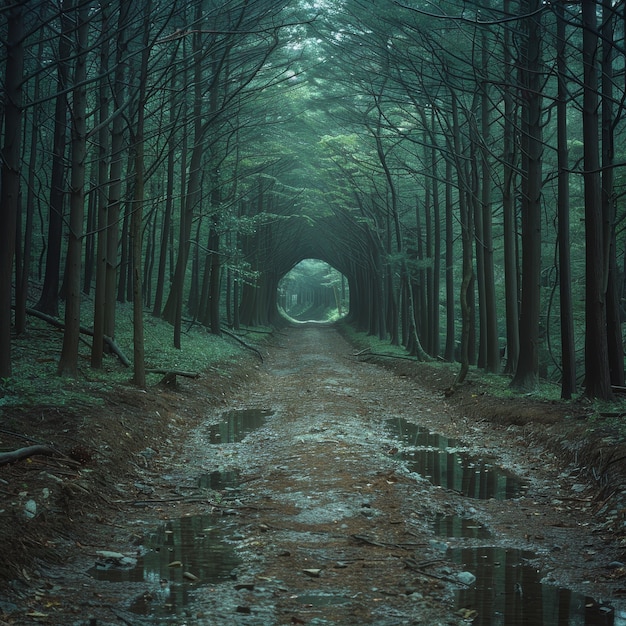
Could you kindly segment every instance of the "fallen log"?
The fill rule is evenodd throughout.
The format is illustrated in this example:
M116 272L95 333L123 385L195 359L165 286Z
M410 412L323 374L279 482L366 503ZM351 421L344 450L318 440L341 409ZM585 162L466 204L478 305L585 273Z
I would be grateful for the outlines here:
M53 317L31 308L26 308L26 313L31 316L38 318L57 328L64 329L66 324ZM116 355L122 364L126 367L130 367L131 364L129 360L123 353L112 338L105 335L103 338L104 343L106 344L112 353ZM93 337L95 332L91 329L81 326L80 329L80 333Z
M33 445L6 452L0 452L0 466L17 462L36 455L52 456L58 453L55 450L47 446L41 445Z
M196 379L201 375L197 372L193 372L177 370L173 370L160 368L147 368L145 373L160 374L173 377L179 376Z
M222 328L222 332L228 336L232 338L238 342L247 349L257 354L263 364L264 360L260 351L255 347L248 344L235 334Z

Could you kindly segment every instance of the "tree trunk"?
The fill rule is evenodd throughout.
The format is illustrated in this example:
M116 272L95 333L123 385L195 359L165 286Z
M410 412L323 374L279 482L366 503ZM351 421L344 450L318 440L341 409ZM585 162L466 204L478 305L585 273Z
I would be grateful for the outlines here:
M606 293L607 343L611 384L618 387L623 387L625 383L624 370L624 354L620 315L619 276L616 254L616 196L614 186L614 129L615 123L613 85L614 81L614 61L616 52L614 39L615 13L611 0L602 0L603 11L602 24L602 78L601 82L602 154L602 210L604 222L605 275Z
M453 213L453 196L452 163L451 159L446 159L445 218L445 255L446 267L445 271L446 293L446 340L444 353L444 357L447 362L454 362L456 351L455 308L454 273L454 241L453 226L454 222Z
M481 204L483 237L482 241L485 320L485 370L496 374L500 369L500 354L498 338L498 329L494 269L494 251L492 229L492 175L490 159L490 101L488 89L489 81L487 80L490 51L488 47L489 40L486 31L483 31L482 48L482 65L483 79L481 97L481 130L482 138L480 154L481 162Z
M504 156L502 194L503 220L506 330L506 360L504 372L513 375L517 368L520 346L519 319L518 262L517 257L517 223L514 194L516 171L516 135L518 124L516 120L516 110L512 94L513 84L512 69L512 37L510 29L505 29L503 48L504 84L503 152ZM504 0L503 11L508 16L511 12L511 0Z
M433 264L432 271L432 289L430 305L431 335L431 348L430 353L432 357L438 358L440 351L440 286L441 264L441 217L439 193L439 180L437 172L437 151L435 129L435 115L433 110L432 114L431 151L432 189L433 222L432 259Z
M11 348L11 332L12 270L15 247L17 213L19 205L22 126L22 81L24 62L24 4L14 2L6 11L7 25L5 87L4 101L5 117L4 142L2 148L0 203L0 270L0 378L10 377L12 373Z
M143 6L143 31L141 64L139 72L139 83L137 107L137 120L135 128L133 146L135 158L134 163L135 180L130 232L132 246L133 290L133 322L134 384L141 388L146 388L146 376L143 313L143 298L141 277L142 259L142 223L144 196L144 130L148 65L150 51L149 42L152 0L146 0Z
M473 317L471 291L474 278L473 272L472 251L474 232L471 216L471 211L467 197L467 179L462 158L462 145L460 131L458 111L458 103L456 94L452 93L452 120L454 155L457 161L457 174L459 194L459 206L462 246L462 278L460 290L460 300L462 319L460 359L461 367L454 384L457 385L463 382L469 369L471 354L472 321Z
M18 205L17 227L16 258L15 316L15 331L18 336L26 330L26 312L32 256L33 220L36 199L35 194L35 186L39 159L37 126L40 122L39 110L35 109L32 114L28 172L23 243L20 239L22 228L21 211ZM41 73L37 71L32 98L35 102L41 98ZM43 64L44 52L43 28L40 32L37 53L37 57Z
M93 321L94 335L91 351L91 367L98 370L102 365L104 346L105 292L107 266L106 262L107 238L108 233L107 222L108 199L106 191L108 168L109 142L110 128L105 122L108 117L109 110L108 83L103 78L98 85L99 92L97 116L100 127L98 134L97 207L97 229L95 259L96 281L94 299L94 310ZM108 71L110 46L108 37L104 37L102 44L99 62L101 75L106 76ZM110 15L108 3L103 3L101 9L102 31L108 32L110 25Z
M58 84L55 104L54 131L50 185L50 192L45 274L42 292L35 308L40 311L54 317L58 316L58 305L60 278L60 267L65 200L66 150L68 121L67 116L67 92L69 80L69 60L71 53L72 21L68 14L72 6L72 0L64 0L61 4L61 35L59 39L57 68Z
M187 180L187 187L181 219L180 239L173 284L172 284L164 310L164 318L174 325L174 346L180 349L180 339L183 305L185 278L189 254L193 214L200 202L202 187L202 173L201 166L204 149L204 136L206 129L202 121L202 114L204 97L202 75L203 63L202 42L200 33L195 33L193 37L193 65L194 105L193 116L194 136ZM195 20L199 22L201 18L201 3L196 6Z
M122 161L124 149L124 128L125 122L120 110L113 119L111 137L111 158L109 172L106 249L106 270L104 316L104 334L114 339L115 335L116 301L116 292L118 272L119 223L121 200L122 178L123 170ZM131 4L129 0L120 0L120 7L117 27L115 69L113 91L113 107L119 110L124 106L126 97L127 63L125 57L127 53L127 26L129 9Z
M71 151L70 212L65 282L66 288L65 327L61 354L57 370L58 374L76 376L78 372L78 352L80 332L81 268L85 192L86 142L86 116L87 92L85 83L87 75L87 55L89 6L85 3L76 9L76 61L72 99Z
M609 400L613 399L611 386L606 327L606 316L605 285L604 281L606 252L604 242L600 164L598 105L598 68L597 64L598 42L596 9L597 5L596 0L582 0L583 36L583 125L586 267L585 314L586 325L585 340L585 393L588 397Z
M574 338L573 306L571 288L569 187L567 115L568 90L566 85L567 65L565 52L566 42L566 30L565 11L563 5L559 3L555 8L557 15L557 57L558 79L557 118L558 197L559 293L560 297L561 360L562 364L561 395L562 399L570 399L576 391L576 362Z
M542 182L542 117L541 29L539 25L541 0L527 0L522 3L522 13L530 16L525 19L524 63L520 70L520 91L522 99L521 143L523 156L521 193L522 197L522 283L519 331L520 335L520 352L516 371L511 386L520 391L535 390L538 380L540 330L541 278L541 204Z
M168 243L171 229L171 225L173 206L173 202L175 166L176 134L172 131L169 136L168 141L167 173L165 205L165 210L161 227L161 231L159 257L154 304L152 314L157 317L161 315L162 306L165 282L165 275L167 260ZM172 70L170 83L171 93L169 116L169 121L170 127L173 127L176 120L175 96L176 72Z

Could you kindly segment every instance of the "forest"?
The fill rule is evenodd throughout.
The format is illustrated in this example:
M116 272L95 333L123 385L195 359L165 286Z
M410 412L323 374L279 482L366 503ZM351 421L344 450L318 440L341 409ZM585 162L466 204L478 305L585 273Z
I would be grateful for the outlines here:
M542 380L559 385L562 399L581 393L592 399L612 400L625 388L622 331L625 270L624 135L626 128L626 6L623 0L449 0L443 3L414 0L103 0L5 1L2 6L0 236L0 390L19 373L12 349L37 316L61 326L56 369L58 376L78 376L81 335L89 337L91 369L97 370L115 346L120 305L132 309L134 385L146 386L145 322L152 317L166 319L172 334L163 339L178 350L188 323L200 324L212 334L285 324L286 300L298 302L297 280L280 283L302 260L322 264L323 300L353 327L402 348L416 360L458 362L460 384L470 368L509 375L512 389L532 392Z

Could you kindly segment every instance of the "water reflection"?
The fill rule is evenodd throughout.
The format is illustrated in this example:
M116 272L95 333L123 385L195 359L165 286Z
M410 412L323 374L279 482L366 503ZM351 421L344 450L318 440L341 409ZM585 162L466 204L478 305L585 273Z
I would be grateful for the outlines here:
M457 515L441 515L436 517L433 530L436 535L444 537L453 538L484 539L489 538L491 534L484 525L480 524L474 519Z
M470 623L477 626L615 626L613 608L600 604L590 598L556 586L541 583L541 573L528 561L535 555L525 551L491 547L477 548L456 548L449 551L450 559L477 576L476 583L470 588L457 591L457 607L474 620Z
M198 480L198 487L205 489L210 489L216 491L229 489L233 490L239 486L240 480L240 474L238 470L231 470L229 471L215 471L208 474L201 475Z
M477 459L465 451L459 450L459 443L455 440L427 430L402 418L386 421L392 432L410 449L399 452L399 457L405 461L410 471L418 473L435 485L444 487L471 498L484 499L493 498L503 500L520 496L525 486L522 480L513 473L495 465L487 459Z
M263 426L267 417L273 414L273 410L261 409L244 409L226 412L222 417L222 421L209 427L209 441L211 444L230 443L240 442L247 434Z
M228 528L224 519L216 515L209 514L185 517L171 521L161 527L152 535L146 538L145 545L146 552L138 559L135 567L125 569L113 567L94 567L90 572L96 579L114 582L143 582L148 584L149 591L136 600L130 609L138 613L154 614L159 612L174 613L188 603L187 591L192 585L213 583L233 579L233 570L241 563L234 550L234 544L227 540Z

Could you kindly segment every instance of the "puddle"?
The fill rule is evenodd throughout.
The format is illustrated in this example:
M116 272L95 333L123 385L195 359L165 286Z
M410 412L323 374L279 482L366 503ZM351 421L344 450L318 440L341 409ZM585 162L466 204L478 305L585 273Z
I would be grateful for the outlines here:
M610 606L597 603L593 599L553 585L541 582L542 576L539 570L528 561L535 556L530 552L505 548L484 547L480 548L457 548L449 550L450 559L476 576L476 581L470 588L456 591L456 607L472 618L472 626L615 626L624 622L615 620L614 610Z
M210 489L215 491L226 490L233 490L240 486L240 474L238 470L233 470L231 471L215 471L208 474L201 475L198 480L198 487L202 489Z
M130 610L136 613L150 615L175 613L189 602L188 594L197 586L234 579L233 571L241 563L234 550L234 544L227 539L229 528L223 517L212 514L191 516L173 520L162 526L153 534L146 537L144 545L145 551L130 568L102 565L91 568L89 573L98 580L123 583L146 583L146 592L131 605Z
M410 422L403 418L388 419L386 423L392 434L403 442L407 446L438 449L443 451L450 448L457 448L461 447L459 442L455 439L446 437L438 433L434 433L425 428Z
M457 515L441 515L436 517L433 527L435 535L443 537L454 538L483 539L491 537L491 533L487 529L487 528L475 520L470 518Z
M274 411L265 409L245 409L241 410L235 410L224 413L220 422L209 427L209 444L220 444L240 442L247 434L263 426L267 417L273 415Z
M519 497L527 487L523 481L514 474L494 464L488 460L474 457L467 452L460 449L459 442L406 421L403 417L387 421L388 426L396 437L406 446L413 449L400 451L398 457L407 462L408 470L419 474L436 486L441 486L471 498L504 500Z

